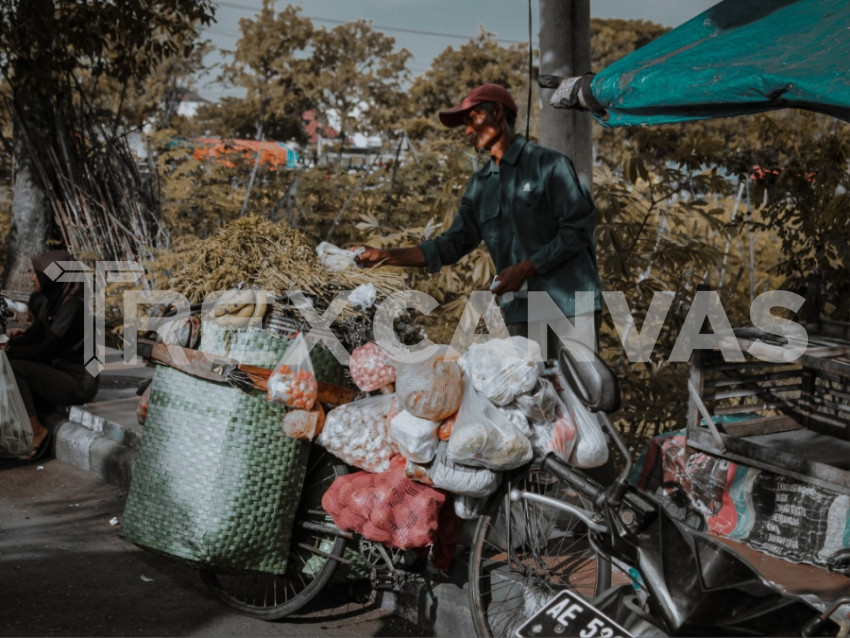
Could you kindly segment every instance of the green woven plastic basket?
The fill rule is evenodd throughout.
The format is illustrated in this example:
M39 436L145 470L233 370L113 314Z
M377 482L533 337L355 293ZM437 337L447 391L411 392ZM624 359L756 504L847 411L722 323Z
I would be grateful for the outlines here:
M213 322L203 322L199 350L218 354L235 359L240 363L272 369L280 360L295 337L283 331L277 334L260 328L233 329L220 326ZM345 369L337 360L324 343L318 343L309 352L317 380L334 385L345 385Z
M199 379L161 365L154 374L147 417L124 513L121 537L146 549L173 557L195 566L206 566L221 571L285 573L291 532L309 454L309 443L286 437L282 427L285 408L267 400L264 393L249 394L227 385ZM233 356L233 344L242 345L242 362L269 367L276 363L282 340L261 330L223 331L210 330L202 344L207 352Z

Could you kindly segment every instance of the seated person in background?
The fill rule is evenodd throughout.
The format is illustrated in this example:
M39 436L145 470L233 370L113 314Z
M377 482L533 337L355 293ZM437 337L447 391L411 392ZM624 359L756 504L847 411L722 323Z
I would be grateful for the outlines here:
M33 450L20 460L29 461L40 459L48 452L52 439L52 432L39 421L38 412L59 405L71 405L91 401L98 391L99 379L84 369L84 323L83 284L79 282L54 282L44 272L53 262L74 261L66 251L51 251L31 258L33 269L32 279L34 291L30 299L29 309L33 316L33 323L25 330L9 330L10 341L0 347L4 348L11 365L30 420L33 433Z

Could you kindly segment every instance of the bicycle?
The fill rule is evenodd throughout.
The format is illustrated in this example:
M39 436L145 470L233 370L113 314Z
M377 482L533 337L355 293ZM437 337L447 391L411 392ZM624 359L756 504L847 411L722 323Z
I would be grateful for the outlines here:
M422 562L411 552L388 547L355 534L339 529L321 506L322 497L335 479L348 473L350 468L319 445L312 443L291 535L286 570L283 574L254 571L224 571L201 566L201 577L212 594L222 603L241 614L264 620L278 620L296 613L315 598L331 580L340 565L346 566L355 574L369 579L372 591L397 589L407 573L421 571ZM219 355L212 362L204 353L180 346L164 344L147 339L138 339L136 352L144 359L181 370L188 374L213 381L230 383L247 391L266 390L270 370L243 364ZM329 405L338 405L355 399L357 394L349 389L319 382L319 397ZM175 358L175 352L182 356Z
M536 459L530 467L511 473L479 519L470 551L469 574L470 605L477 634L481 636L579 636L589 638L628 635L766 635L837 635L848 630L829 617L847 600L839 600L825 612L765 581L749 564L717 540L693 530L671 517L658 501L634 488L627 482L632 466L627 448L606 413L617 409L618 393L615 376L596 354L580 344L569 344L548 372L561 388L568 384L591 410L595 411L616 449L625 460L622 471L611 483L604 486L552 454Z

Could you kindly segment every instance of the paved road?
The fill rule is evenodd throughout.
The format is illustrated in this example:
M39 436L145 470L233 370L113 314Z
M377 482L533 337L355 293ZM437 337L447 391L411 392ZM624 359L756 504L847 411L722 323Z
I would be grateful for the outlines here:
M104 483L83 471L55 459L29 465L0 459L0 636L424 636L417 628L375 605L354 602L351 591L338 590L317 601L305 616L285 623L262 622L232 613L213 599L194 570L136 547L118 538L119 526L109 522L122 514L125 495L117 487Z

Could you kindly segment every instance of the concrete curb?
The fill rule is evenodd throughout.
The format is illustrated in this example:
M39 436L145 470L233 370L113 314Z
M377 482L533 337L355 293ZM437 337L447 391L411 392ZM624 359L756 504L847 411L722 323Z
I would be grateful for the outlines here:
M57 425L54 431L55 439L55 454L56 458L82 469L107 482L118 486L125 490L129 489L132 476L132 467L135 460L140 439L140 434L117 423L95 415L81 407L76 406L71 409L68 419Z

